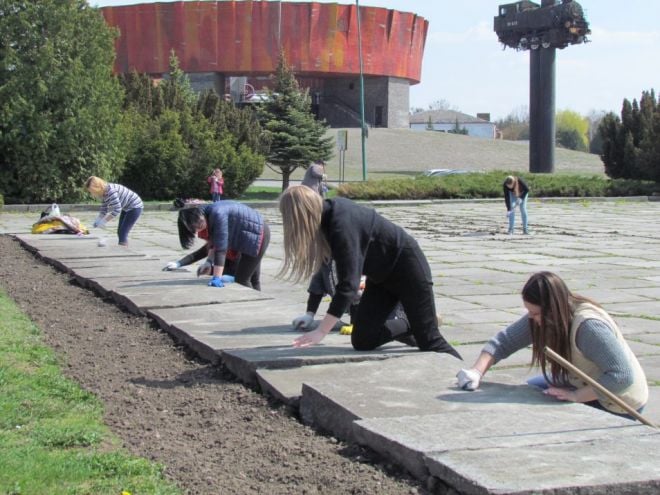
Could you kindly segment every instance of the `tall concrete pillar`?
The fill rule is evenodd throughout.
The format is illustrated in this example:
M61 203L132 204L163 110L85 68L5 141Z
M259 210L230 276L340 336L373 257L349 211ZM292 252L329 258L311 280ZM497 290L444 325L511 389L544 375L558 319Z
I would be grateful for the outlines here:
M554 173L555 127L555 69L556 49L539 47L530 51L530 156L529 171L533 173Z

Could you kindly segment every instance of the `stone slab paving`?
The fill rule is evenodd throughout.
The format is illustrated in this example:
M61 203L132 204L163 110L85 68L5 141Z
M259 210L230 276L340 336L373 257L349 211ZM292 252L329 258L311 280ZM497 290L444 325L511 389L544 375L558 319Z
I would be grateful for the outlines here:
M117 247L113 230L93 229L91 236L29 235L35 213L0 213L0 232L16 234L25 246L95 290L110 296L128 310L146 314L209 360L222 361L245 382L258 384L264 391L300 409L303 419L337 436L364 443L407 468L421 479L438 477L464 493L658 493L658 436L654 430L581 405L559 403L524 383L539 370L529 370L530 350L525 350L494 366L478 393L457 391L454 375L465 364L450 356L422 353L394 342L374 352L359 353L352 350L349 337L331 333L319 347L295 350L290 344L297 334L290 327L291 318L305 311L306 284L291 284L274 278L282 259L281 223L275 205L258 205L271 224L272 240L262 266L262 293L258 293L233 284L223 289L208 288L194 273L194 266L180 272L161 272L163 265L184 255L178 244L175 211L146 211L132 232L130 249ZM547 268L562 275L571 289L598 301L619 320L644 368L652 390L644 415L660 424L660 232L657 228L660 203L641 201L549 201L533 199L529 205L532 236L507 235L503 201L373 203L382 214L411 231L428 256L434 276L437 307L443 318L442 332L471 365L486 340L524 313L519 293L529 274ZM95 212L80 212L80 218L89 223ZM98 247L98 238L108 239L108 246ZM327 306L327 300L321 305L319 318Z
M659 434L651 428L622 419L612 422L606 417L607 413L594 413L574 404L554 409L552 421L539 422L538 417L543 405L522 403L517 405L515 421L511 420L510 410L507 405L493 404L486 413L466 405L460 412L419 416L368 419L355 421L354 433L360 443L378 446L379 452L388 453L419 478L443 471L451 471L456 482L450 483L462 493L487 493L492 490L498 493L534 490L545 487L556 489L556 480L547 480L556 469L545 459L540 466L531 466L526 451L533 451L542 458L541 452L548 452L560 446L564 454L563 463L569 465L561 482L572 486L608 485L602 478L590 475L591 468L577 474L570 466L587 464L584 460L585 451L609 448L613 440L624 443L633 437L636 442L650 436L649 447L657 444ZM499 462L490 464L500 472L488 472L488 462L480 463L475 466L456 466L451 460L476 453L473 462L482 455L497 458ZM516 466L523 459L528 472L519 480L501 472L504 461ZM608 481L635 483L645 480L646 474L641 470L633 475L623 470L617 470L617 479ZM649 451L649 457L642 461L643 468L657 474L660 453ZM627 461L633 460L632 456L623 454Z
M221 290L206 285L195 279L188 279L184 280L170 280L130 281L116 284L111 287L110 294L118 304L137 314L143 314L152 309L221 304L229 306L233 303L247 301L262 301L266 304L273 303L272 298L261 293L237 284L229 284ZM107 284L109 279L103 279L100 284Z
M428 456L429 473L455 487L463 493L473 495L497 494L502 495L550 495L561 494L620 495L624 494L645 495L656 495L660 490L657 447L658 436L637 436L572 443L509 447L504 457L502 449L485 449L478 451L464 450Z

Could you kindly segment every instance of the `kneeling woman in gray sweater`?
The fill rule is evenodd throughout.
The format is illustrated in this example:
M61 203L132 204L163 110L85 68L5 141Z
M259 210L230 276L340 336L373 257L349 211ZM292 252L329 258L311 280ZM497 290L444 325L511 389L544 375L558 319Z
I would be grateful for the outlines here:
M475 390L479 385L481 378L492 365L521 349L532 344L532 365L539 365L544 375L532 379L527 383L542 387L547 394L560 400L582 403L616 414L629 417L624 409L577 377L570 374L558 364L546 358L543 348L547 346L634 409L641 412L648 399L648 387L645 375L637 359L624 339L616 323L598 304L584 297L571 293L561 278L552 272L540 272L531 276L522 291L523 302L528 313L491 339L485 346L471 369L463 369L457 375L459 386L466 390Z

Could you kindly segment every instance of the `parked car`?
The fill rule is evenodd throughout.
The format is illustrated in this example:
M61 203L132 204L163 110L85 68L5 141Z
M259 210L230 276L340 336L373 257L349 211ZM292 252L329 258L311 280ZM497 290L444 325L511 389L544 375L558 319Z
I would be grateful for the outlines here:
M429 177L443 176L447 175L462 174L470 173L470 170L451 169L443 168L438 169L429 169L424 172L423 175Z

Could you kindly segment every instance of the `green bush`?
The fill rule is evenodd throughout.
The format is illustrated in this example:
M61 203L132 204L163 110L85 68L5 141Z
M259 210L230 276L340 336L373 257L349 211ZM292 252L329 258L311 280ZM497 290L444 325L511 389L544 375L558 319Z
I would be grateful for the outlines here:
M506 175L517 175L523 178L528 185L533 197L608 197L649 195L660 189L660 184L649 181L611 179L601 176L588 176L569 174L535 174L506 171L493 171L486 173L471 173L432 177L420 176L408 179L391 179L343 184L338 189L338 195L352 199L369 200L405 200L497 198L503 195L502 185Z

